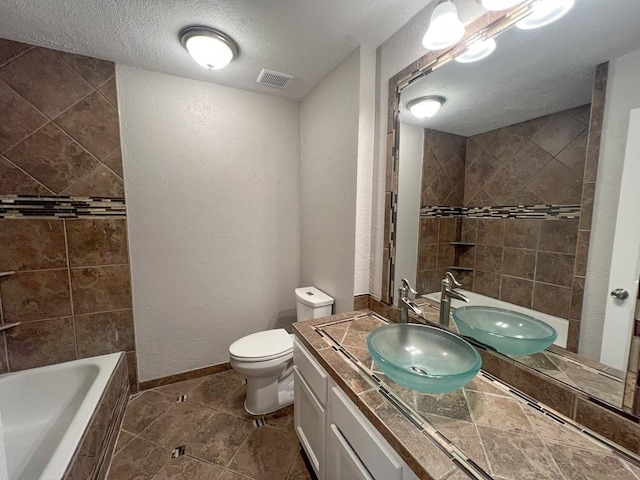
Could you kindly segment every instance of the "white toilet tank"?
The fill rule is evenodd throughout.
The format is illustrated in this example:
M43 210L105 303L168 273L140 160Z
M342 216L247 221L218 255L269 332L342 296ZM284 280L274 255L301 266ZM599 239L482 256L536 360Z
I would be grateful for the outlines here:
M333 298L316 288L312 286L310 287L303 287L295 289L297 308L297 321L301 321L332 315L332 306L334 302Z

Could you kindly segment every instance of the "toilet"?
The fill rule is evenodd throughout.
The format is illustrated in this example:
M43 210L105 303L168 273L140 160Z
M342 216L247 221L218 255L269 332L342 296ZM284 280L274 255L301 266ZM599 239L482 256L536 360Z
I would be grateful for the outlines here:
M253 415L260 415L272 412L293 403L293 336L284 329L272 329L251 334L237 340L229 348L230 366L247 379L247 392L244 404L246 411ZM315 287L302 287L295 289L297 308L297 322L331 315L334 299Z

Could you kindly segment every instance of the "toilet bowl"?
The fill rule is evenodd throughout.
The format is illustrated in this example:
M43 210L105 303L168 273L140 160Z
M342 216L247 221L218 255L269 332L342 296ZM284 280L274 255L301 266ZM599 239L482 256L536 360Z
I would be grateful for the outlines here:
M250 334L234 342L229 348L230 366L247 379L247 392L244 404L246 411L253 415L260 415L272 412L293 403L293 336L283 329L273 329ZM301 321L331 315L333 299L313 286L295 289L297 305L297 321Z

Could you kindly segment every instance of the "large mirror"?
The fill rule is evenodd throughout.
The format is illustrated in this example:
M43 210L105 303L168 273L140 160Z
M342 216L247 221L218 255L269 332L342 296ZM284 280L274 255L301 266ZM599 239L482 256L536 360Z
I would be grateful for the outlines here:
M446 271L453 271L473 304L487 304L528 313L554 327L559 334L554 346L543 354L513 358L616 407L631 406L638 367L632 340L638 284L638 253L640 249L640 229L637 224L637 184L640 180L639 159L629 155L640 136L640 110L630 122L631 111L640 105L640 0L577 0L567 16L542 28L526 30L513 26L494 37L498 47L488 57L471 63L449 62L403 88L400 96L398 186L394 283L405 277L413 280L420 294L438 302L441 280ZM436 96L445 103L431 118L417 118L407 107L417 99ZM616 287L628 291L628 299L613 299L609 293ZM629 387L625 401L625 381L630 370Z

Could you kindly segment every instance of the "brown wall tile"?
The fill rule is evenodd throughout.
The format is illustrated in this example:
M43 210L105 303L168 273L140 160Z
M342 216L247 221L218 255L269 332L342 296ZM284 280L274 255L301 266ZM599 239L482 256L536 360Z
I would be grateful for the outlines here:
M79 75L53 50L36 47L4 67L0 71L0 77L22 96L52 119L93 90L92 87Z
M7 84L0 80L0 112L2 112L2 121L0 121L0 152L4 152L8 148L25 138L29 134L46 123L47 119L41 113L9 87Z
M505 230L504 246L509 247L518 248L537 249L538 240L543 220L529 219L509 219L505 220L506 225Z
M499 298L500 292L500 274L480 271L476 271L474 274L474 290L478 293L489 296L493 298Z
M534 288L533 309L545 313L563 318L568 318L570 311L572 290L568 288L536 282Z
M14 275L4 279L0 283L0 290L2 297L3 316L5 322L27 322L40 319L55 318L71 315L71 302L68 275L66 268L58 270L46 270L31 272L19 272Z
M71 279L73 295L74 311L77 316L88 313L101 312L131 308L131 295L128 264L119 266L108 266L89 268L71 268Z
M76 358L72 317L62 318L25 323L8 331L6 335L10 371L15 371L68 361Z
M75 323L78 348L78 357L81 358L121 351L133 351L135 347L133 317L131 309L76 316Z
M127 228L125 219L73 219L65 221L67 236L69 256L70 267L124 264L128 263L127 242Z
M37 181L32 177L28 175L4 157L0 155L0 195L33 195L44 196L53 195L53 192ZM0 137L2 136L2 125L0 122Z
M28 322L0 336L0 371L27 368L74 359L78 347L84 356L125 348L135 386L135 357L125 220L112 218L83 220L0 219L0 271L13 270L20 272L0 282L1 305L0 320ZM124 198L124 189L117 109L115 66L112 62L41 48L0 39L0 195L74 196ZM69 260L72 267L99 267L92 269L75 269L76 317L72 318ZM5 335L9 344L5 355ZM74 328L78 328L77 346ZM105 266L120 263L120 267Z
M420 243L431 244L438 243L439 229L439 218L420 218Z
M489 246L485 245L478 245L475 247L476 255L476 259L475 268L482 271L499 273L501 272L503 251L502 247Z
M438 250L438 244L419 244L418 272L419 271L437 268Z
M5 152L7 158L52 191L58 194L82 177L98 165L98 161L77 142L65 133L53 123L49 123L15 147Z
M25 270L36 270L62 268L66 267L66 258L63 222L58 220L0 219L0 271Z
M533 291L533 281L503 275L501 281L501 295L500 299L510 303L528 308L531 308Z
M538 249L544 251L564 253L571 254L575 254L577 241L578 229L578 220L545 220L542 223Z
M536 275L535 281L568 287L571 287L573 275L575 259L574 255L544 252L539 252L537 256Z
M504 245L505 225L505 219L478 219L478 230L476 243L480 245L485 245L502 247Z
M77 140L99 159L105 158L119 147L119 127L117 110L100 94L95 92L88 96L58 117L54 120L59 126Z
M537 252L533 250L506 248L505 247L502 265L502 274L532 280L534 279Z
M61 192L61 195L85 197L124 198L124 183L122 179L116 175L106 166L101 164L89 173L73 184Z

